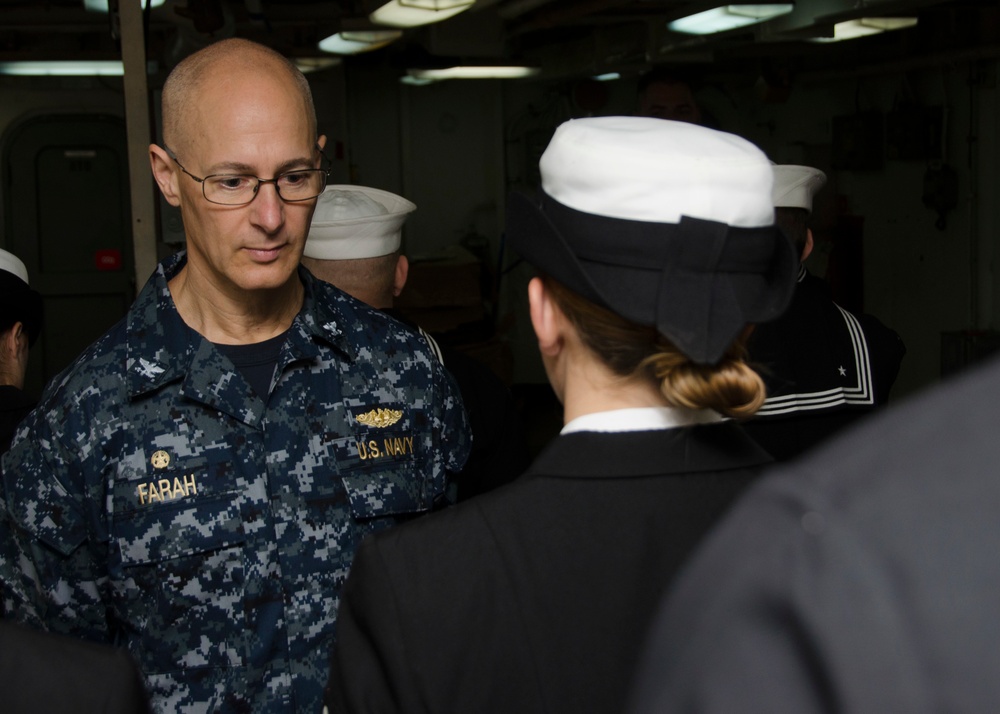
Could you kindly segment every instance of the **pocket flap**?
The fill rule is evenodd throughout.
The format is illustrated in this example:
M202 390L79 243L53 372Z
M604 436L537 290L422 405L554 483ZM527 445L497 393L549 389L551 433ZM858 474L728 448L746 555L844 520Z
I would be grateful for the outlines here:
M349 498L352 514L357 519L366 519L394 515L413 513L429 510L433 504L434 496L433 489L428 488L428 479L418 471L413 461L384 466L378 469L364 470L360 469L341 477Z
M155 563L187 555L205 552L236 545L246 540L238 501L234 494L220 494L219 496L172 504L157 504L116 517L115 535L121 551L124 566Z

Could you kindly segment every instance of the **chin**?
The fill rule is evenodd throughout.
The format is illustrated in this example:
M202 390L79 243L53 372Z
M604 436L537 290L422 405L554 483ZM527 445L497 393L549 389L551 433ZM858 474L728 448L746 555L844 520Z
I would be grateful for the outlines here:
M233 281L243 289L248 291L263 290L275 290L286 286L292 281L297 279L296 264L287 265L283 262L265 266L256 266L245 271Z

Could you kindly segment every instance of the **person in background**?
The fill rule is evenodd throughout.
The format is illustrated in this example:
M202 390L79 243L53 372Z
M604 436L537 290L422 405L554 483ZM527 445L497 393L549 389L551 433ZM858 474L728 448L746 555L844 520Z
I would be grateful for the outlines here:
M773 225L770 163L760 150L738 137L689 124L636 117L601 117L569 121L559 126L540 160L542 183L538 197L515 194L508 200L506 234L513 248L541 273L529 283L530 316L548 378L564 407L564 428L521 478L499 489L364 541L353 564L342 600L326 698L329 712L617 712L622 709L643 638L660 596L699 539L771 459L731 419L749 416L764 401L764 384L742 358L746 325L777 316L791 298L797 261L790 245Z
M0 689L3 693L3 714L150 714L150 702L138 669L129 654L121 649L43 632L7 621L0 621Z
M701 109L694 95L691 82L678 71L667 68L659 67L651 70L640 77L637 87L637 103L635 115L700 124L704 123Z
M1000 608L1000 563L995 550L1000 538L1000 444L996 429L1000 390L1000 361L994 360L880 412L757 482L707 538L665 598L639 669L629 714L696 712L707 714L794 712L801 714L900 712L915 714L1000 711Z
M799 455L847 425L886 403L906 350L899 335L870 314L855 315L833 302L828 283L810 273L802 264L792 303L782 317L756 328L748 343L751 363L759 367L768 387L768 400L744 426L748 433L780 462ZM827 178L819 169L796 165L775 165L774 199L776 221L793 243L803 264L815 244L808 223L815 197Z
M10 618L55 632L126 647L138 662L157 712L318 712L341 587L361 537L430 510L442 501L450 472L461 470L471 447L459 391L422 339L387 317L314 278L299 264L312 214L327 181L309 85L293 63L271 49L243 39L226 39L193 53L171 71L162 92L164 146L149 146L152 173L166 201L182 211L187 249L161 262L125 317L51 383L4 459L0 539L11 539L18 555L0 559L0 587Z
M28 363L29 351L41 333L43 317L43 303L41 295L30 287L28 275L25 265L16 255L0 249L0 454L8 449L17 427L38 401L23 390Z
M358 185L329 185L317 201L302 261L313 274L372 306L384 311L408 325L422 336L458 384L473 434L472 451L465 467L455 478L457 500L464 500L508 482L524 471L529 461L526 443L513 397L504 382L486 366L456 349L440 344L429 334L393 309L395 299L404 290L409 270L409 261L401 251L402 228L407 216L417 208L411 201L387 191Z

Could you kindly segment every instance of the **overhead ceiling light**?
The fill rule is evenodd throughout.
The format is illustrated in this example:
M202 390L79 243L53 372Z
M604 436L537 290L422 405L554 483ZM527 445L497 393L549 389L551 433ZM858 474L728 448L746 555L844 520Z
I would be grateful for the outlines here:
M319 42L319 49L326 52L345 55L350 55L378 49L383 47L402 37L402 31L396 30L376 30L372 31L348 31L340 32L330 36Z
M109 0L84 0L84 6L87 11L97 12L101 12L105 13L109 12ZM165 3L165 0L151 0L148 7L153 8L161 6ZM141 0L143 9L146 5L147 0Z
M762 22L790 13L794 8L793 3L773 3L769 4L726 5L675 20L667 24L670 30L681 33L703 35L721 32Z
M441 80L452 79L508 79L521 78L535 75L539 73L539 68L520 66L456 66L442 69L411 69L407 70L408 75L417 79Z
M122 76L124 72L122 61L22 61L20 62L0 62L0 74L28 76Z
M423 78L419 78L409 75L405 75L400 78L400 83L412 86L424 86L435 83L436 80Z
M297 57L292 59L297 68L304 74L329 68L341 64L341 59L338 57Z
M391 0L370 14L369 19L372 23L395 27L414 27L442 21L450 18L466 10L474 4L474 0Z
M876 18L863 18L837 23L834 27L834 37L826 37L812 38L816 42L834 42L854 39L881 33L887 31L897 30L912 27L918 25L918 17L880 17Z
M592 77L593 80L602 82L609 81L613 81L617 80L621 78L621 74L617 72L606 73L597 75Z
M449 10L456 8L466 8L474 4L476 0L398 0L401 6L419 9L436 11Z

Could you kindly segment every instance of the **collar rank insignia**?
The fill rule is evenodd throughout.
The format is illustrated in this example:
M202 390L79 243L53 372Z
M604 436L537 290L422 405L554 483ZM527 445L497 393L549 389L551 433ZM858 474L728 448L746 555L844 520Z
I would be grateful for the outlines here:
M377 428L385 428L394 424L402 417L403 412L400 410L377 408L365 413L354 416L357 421L367 426Z

